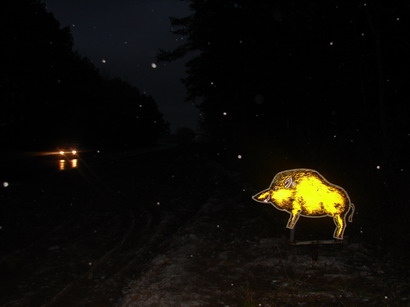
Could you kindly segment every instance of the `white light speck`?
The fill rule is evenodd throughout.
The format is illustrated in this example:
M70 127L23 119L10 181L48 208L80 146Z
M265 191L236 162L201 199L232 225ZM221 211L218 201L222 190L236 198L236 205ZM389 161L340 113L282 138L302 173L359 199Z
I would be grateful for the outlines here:
M378 165L377 164L376 169L380 170L382 168L380 167L382 166Z
M388 296L383 297L386 299L388 299Z
M212 81L209 83L212 85L214 85L214 82Z
M223 116L227 116L227 112L223 112L223 114L222 112Z
M402 168L399 170L402 172L405 170Z
M215 227L220 228L220 225L219 224Z
M157 66L156 63L151 63L151 67L154 69L158 67Z
M396 21L400 21L400 18L398 17L397 16Z
M92 262L89 262L88 265L91 266L93 265Z
M386 82L390 82L390 80L388 79L386 79Z
M234 286L234 283L231 283L231 286Z
M238 155L237 157L238 159L242 159L242 155Z
M142 105L140 103L139 107L142 108Z
M160 204L159 200L156 204L158 207Z
M361 33L361 36L364 37L365 35L365 33Z
M77 26L74 24L72 24L73 29L75 27Z
M124 45L125 43L127 46L128 42L129 41L124 41Z
M100 150L97 150L98 155L100 152Z
M2 230L2 226L0 226L0 230Z
M247 191L245 190L247 189L242 189L243 192Z
M190 257L191 258L195 257L191 254Z
M363 6L366 7L367 5L367 3L364 3Z
M244 42L241 40L238 42L241 44Z
M3 187L6 188L10 185L9 184L8 182L3 182Z
M334 44L332 41L328 44L331 46L335 45Z
M336 138L337 136L338 135L333 135L333 138Z
M104 64L107 62L105 61L107 60L103 59L100 61Z

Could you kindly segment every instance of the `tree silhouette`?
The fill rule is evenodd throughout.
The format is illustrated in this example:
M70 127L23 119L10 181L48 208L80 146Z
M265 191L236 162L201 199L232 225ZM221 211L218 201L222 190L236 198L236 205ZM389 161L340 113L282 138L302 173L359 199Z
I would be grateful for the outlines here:
M0 53L2 65L0 72L0 95L1 99L0 134L5 148L15 147L50 146L65 142L82 142L88 145L135 146L154 141L159 135L167 130L167 125L151 97L144 96L135 88L120 80L112 80L102 77L90 61L73 51L73 39L68 28L61 28L54 16L46 10L44 3L36 0L26 0L18 1L6 0L0 14L0 37L3 44Z

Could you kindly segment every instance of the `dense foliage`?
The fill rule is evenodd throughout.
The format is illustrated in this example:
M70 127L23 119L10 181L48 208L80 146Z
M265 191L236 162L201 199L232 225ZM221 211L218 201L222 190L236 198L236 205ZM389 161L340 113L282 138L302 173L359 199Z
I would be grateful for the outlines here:
M332 173L332 177L351 192L353 200L361 205L360 210L380 215L376 227L383 228L380 219L387 220L387 215L396 222L396 213L391 208L402 208L403 226L408 209L408 198L404 192L408 181L408 163L410 98L406 85L410 59L408 55L410 48L407 37L409 6L405 0L364 2L330 0L325 2L313 0L308 1L188 0L192 13L188 17L171 19L175 35L185 36L184 44L174 50L161 52L158 56L159 60L170 61L191 54L191 58L186 65L187 76L184 81L188 92L187 99L195 102L201 112L203 129L210 135L216 149L215 154L234 160L239 152L245 159L241 159L241 166L248 164L247 178L256 180L273 176L272 172L294 167L310 167Z
M51 146L68 142L112 146L139 146L153 141L162 133L167 130L167 126L151 97L143 95L135 88L121 80L104 78L90 61L73 51L73 38L68 28L61 28L58 22L41 1L35 0L24 0L20 1L8 0L2 3L0 17L0 36L2 44L0 51L2 66L0 73L0 134L4 148L18 147Z

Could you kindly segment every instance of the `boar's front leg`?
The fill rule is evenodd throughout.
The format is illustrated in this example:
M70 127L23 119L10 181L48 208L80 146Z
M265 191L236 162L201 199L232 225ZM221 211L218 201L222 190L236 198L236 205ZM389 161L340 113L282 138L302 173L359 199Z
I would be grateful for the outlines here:
M290 214L291 214L290 218L289 219L286 227L290 229L293 229L295 226L300 216L300 210L298 209L293 209Z

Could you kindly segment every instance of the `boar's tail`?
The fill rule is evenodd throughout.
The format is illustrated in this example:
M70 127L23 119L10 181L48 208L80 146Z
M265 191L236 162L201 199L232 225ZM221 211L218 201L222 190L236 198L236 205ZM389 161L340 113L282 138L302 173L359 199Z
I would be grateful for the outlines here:
M348 221L351 222L352 222L353 216L355 211L355 207L353 203L350 203L350 207L349 209L350 213L348 217Z

